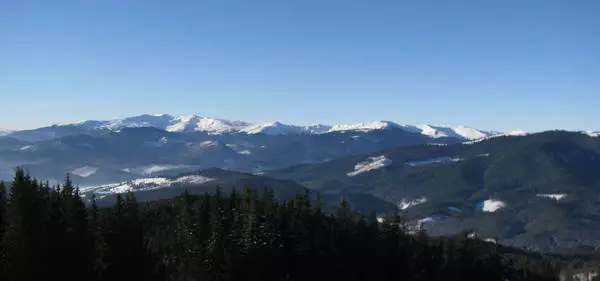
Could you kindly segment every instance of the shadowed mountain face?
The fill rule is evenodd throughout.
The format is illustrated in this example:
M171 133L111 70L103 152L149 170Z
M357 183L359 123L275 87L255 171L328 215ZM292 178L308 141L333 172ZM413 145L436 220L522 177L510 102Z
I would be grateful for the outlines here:
M52 131L54 138L41 141L27 141L16 137L28 132L16 132L6 137L0 137L0 179L8 180L14 168L20 166L44 180L54 181L63 178L66 173L71 173L76 184L83 186L117 182L138 177L173 174L214 167L254 173L291 166L302 163L317 163L345 156L371 152L402 145L414 145L432 142L439 143L455 143L461 140L454 138L435 138L399 129L390 129L361 132L333 132L325 134L276 135L236 133L210 134L203 132L170 132L160 129L148 127L138 128L125 128L118 131L97 130L75 135L60 136L64 130L75 130L73 126L56 126L39 129L44 132ZM49 128L59 128L53 131Z
M175 176L145 178L126 181L118 183L85 188L81 189L81 194L87 198L91 198L92 194L96 195L98 205L113 205L117 193L133 192L137 200L144 201L151 201L174 197L182 194L185 189L191 194L201 195L206 193L214 194L218 185L222 195L228 196L234 189L241 192L246 188L252 188L261 193L266 187L273 190L277 200L290 200L300 194L310 192L313 200L317 198L316 193L293 181L277 179L261 176L213 168L191 173L186 173ZM333 209L338 206L340 201L345 198L355 210L368 214L373 211L384 213L394 211L396 205L368 194L353 193L349 194L341 192L334 194L322 194L319 199L325 208Z
M443 146L426 145L396 148L367 155L347 157L320 164L301 165L266 173L270 177L293 180L310 188L324 192L366 193L396 204L403 209L403 216L411 220L420 220L432 234L444 234L473 229L483 236L501 238L502 242L538 250L551 250L581 245L593 247L600 246L596 237L600 237L600 203L600 139L581 134L556 131L520 137L500 137L474 143Z

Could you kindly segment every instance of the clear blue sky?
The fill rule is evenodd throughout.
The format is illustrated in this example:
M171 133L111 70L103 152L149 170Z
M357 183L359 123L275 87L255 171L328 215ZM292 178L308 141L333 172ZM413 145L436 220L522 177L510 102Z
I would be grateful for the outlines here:
M16 129L87 119L107 119L147 113L198 114L208 116L259 122L271 120L300 124L323 123L347 123L371 120L390 120L402 123L464 124L483 129L511 130L576 129L600 129L600 1L594 0L501 0L445 1L409 0L377 1L291 0L147 1L122 0L84 1L44 1L0 1L0 127Z

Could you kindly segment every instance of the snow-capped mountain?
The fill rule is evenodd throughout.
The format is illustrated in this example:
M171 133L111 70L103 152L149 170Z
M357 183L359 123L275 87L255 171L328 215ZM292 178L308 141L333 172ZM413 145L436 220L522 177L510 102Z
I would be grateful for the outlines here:
M600 131L585 131L584 133L592 137L600 137Z
M241 129L241 132L249 134L255 134L276 135L287 135L302 134L306 132L304 127L292 125L288 125L275 121L266 123L262 124L252 125Z
M59 124L59 126L75 126L87 130L109 130L113 131L125 128L146 127L151 127L173 132L204 132L218 134L233 132L251 125L250 123L205 117L197 115L190 115L174 116L166 114L161 114L149 115L148 114L138 116L106 121L89 120L75 123Z
M373 122L368 122L346 125L335 125L327 132L354 131L366 132L370 131L397 128L401 128L403 127L393 122L387 121L377 121Z
M182 116L176 117L171 121L172 124L166 128L167 131L174 132L185 132L198 131L218 134L234 132L251 125L252 124L240 121L232 121L221 119L212 118L195 115L186 115Z
M500 133L482 131L471 128L463 125L455 126L421 125L417 125L416 128L419 129L421 134L435 138L460 138L468 140L474 140L483 138L491 136Z
M234 133L253 135L294 135L305 134L309 135L334 133L355 132L363 133L382 130L401 130L422 135L433 138L454 138L464 141L475 140L501 134L496 132L484 131L461 125L457 126L423 125L410 125L400 124L389 121L377 121L352 124L319 125L303 126L282 123L275 121L259 124L254 124L242 121L236 121L193 115L174 116L166 114L143 115L105 121L91 120L72 123L56 124L56 128L66 128L81 130L90 132L106 130L111 131L118 131L124 128L150 127L171 132L187 133L192 132L203 132L213 135L218 135ZM40 139L49 139L45 136L51 136L47 129L52 127L36 129L44 131L44 136ZM61 137L69 133L62 132Z
M326 125L322 125L300 126L284 124L277 121L274 121L262 124L251 125L241 129L240 132L251 134L279 135L286 135L309 134L320 134L330 132L332 126Z

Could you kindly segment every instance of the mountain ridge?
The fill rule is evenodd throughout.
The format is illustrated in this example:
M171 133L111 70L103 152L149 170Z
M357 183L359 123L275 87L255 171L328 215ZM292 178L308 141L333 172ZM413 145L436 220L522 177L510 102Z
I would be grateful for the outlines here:
M88 120L70 123L61 123L29 130L23 130L28 132L44 130L54 127L69 127L83 131L117 131L124 128L151 127L171 132L204 132L210 134L226 134L230 133L253 134L280 135L319 134L324 134L336 132L364 132L376 130L401 129L408 132L417 133L434 138L447 137L452 137L464 140L472 140L499 134L499 132L479 130L464 125L452 126L422 124L418 125L408 125L400 124L390 121L375 121L350 124L342 124L328 125L320 124L304 126L282 123L278 121L272 121L255 124L243 121L236 121L202 116L197 114L175 116L168 114L144 114L136 116L107 120Z

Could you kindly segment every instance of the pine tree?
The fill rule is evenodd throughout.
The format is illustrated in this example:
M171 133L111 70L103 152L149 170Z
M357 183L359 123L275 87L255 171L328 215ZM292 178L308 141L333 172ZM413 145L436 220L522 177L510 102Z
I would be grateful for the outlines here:
M10 190L10 196L6 211L6 226L5 234L2 241L2 247L4 251L1 266L4 270L6 280L13 281L19 281L40 280L45 273L45 261L40 253L45 253L44 244L46 240L44 229L45 206L46 202L41 202L39 188L37 181L33 181L23 170L18 168L15 172ZM31 265L37 266L37 270L31 270Z

